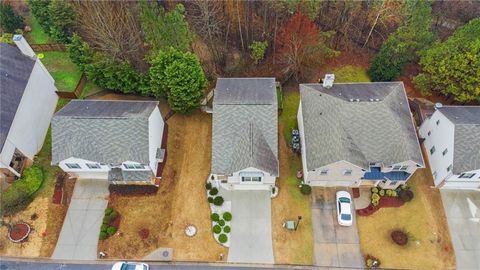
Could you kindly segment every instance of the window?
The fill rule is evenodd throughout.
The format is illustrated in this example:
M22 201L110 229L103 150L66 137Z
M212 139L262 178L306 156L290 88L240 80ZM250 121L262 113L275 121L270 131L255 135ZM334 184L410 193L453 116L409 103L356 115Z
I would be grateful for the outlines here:
M67 163L65 164L68 168L73 169L81 169L81 166L79 164L75 163Z
M404 165L406 166L403 166L399 169L402 171L404 171L408 169L408 166Z
M242 177L242 182L261 182L261 177Z
M443 157L444 156L448 153L448 149L446 148L442 153Z
M436 125L439 125L440 121L441 120L437 120L436 123Z
M145 169L145 166L141 164L123 164L126 169Z
M475 175L475 173L464 173L460 174L459 178L473 178Z
M401 166L400 165L397 165L393 166L392 170L396 170L394 171L400 170Z
M430 136L431 135L431 131L428 131L427 135Z
M430 153L432 156L435 152L435 146L432 146L431 150L430 148Z
M327 175L328 173L328 169L322 169L320 173L320 175Z
M432 174L434 179L438 178L437 177L437 172L435 171L434 170L433 174Z
M351 176L353 172L351 169L348 169L344 171L344 175L347 176Z
M99 169L101 168L99 164L95 163L86 163L86 166L91 169Z
M452 169L453 165L452 164L447 167L447 172L450 172Z

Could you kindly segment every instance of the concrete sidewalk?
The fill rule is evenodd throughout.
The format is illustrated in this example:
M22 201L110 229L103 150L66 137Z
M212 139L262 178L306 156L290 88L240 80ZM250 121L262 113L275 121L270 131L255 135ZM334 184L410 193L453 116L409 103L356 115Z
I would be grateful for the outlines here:
M271 204L270 191L233 191L231 200L232 206L232 215L230 239L230 246L228 256L228 262L243 263L259 263L274 264L271 224Z
M440 189L444 207L455 252L457 269L474 270L480 269L480 190L448 190Z
M104 211L107 206L109 193L107 180L79 179L76 183L70 204L63 225L58 241L52 256L53 259L90 260L96 260L100 229L104 215Z

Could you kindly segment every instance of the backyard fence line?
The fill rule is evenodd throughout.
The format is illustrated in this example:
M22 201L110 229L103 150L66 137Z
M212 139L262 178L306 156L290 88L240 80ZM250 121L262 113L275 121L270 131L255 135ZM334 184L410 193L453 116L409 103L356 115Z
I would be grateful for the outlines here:
M56 95L57 94L59 98L72 99L76 99L80 97L83 90L84 89L87 82L87 78L85 73L82 73L82 75L77 84L74 91L73 92L61 91L56 91Z
M36 52L59 51L66 51L66 47L65 44L59 43L50 43L48 44L30 44L31 48Z

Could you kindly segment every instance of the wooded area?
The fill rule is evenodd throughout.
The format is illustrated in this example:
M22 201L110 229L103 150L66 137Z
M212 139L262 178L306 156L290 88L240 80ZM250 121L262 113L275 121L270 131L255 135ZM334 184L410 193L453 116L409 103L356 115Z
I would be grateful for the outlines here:
M166 66L156 61L163 69L152 68L152 58L170 47L184 53L192 52L199 60L208 79L220 76L276 76L282 83L292 78L298 81L308 81L309 74L327 60L344 52L356 54L375 54L369 74L372 80L394 80L404 73L403 67L407 64L416 66L417 73L426 67L418 65L424 51L438 42L444 42L459 28L474 19L480 17L480 1L430 1L426 0L406 1L391 0L335 1L306 0L224 1L195 0L189 1L88 1L28 0L28 5L13 1L3 1L20 14L32 13L52 40L68 44L73 58L87 60L82 66L90 80L105 88L122 92L159 96L152 92L150 82L156 75L149 72L166 72ZM479 85L474 80L465 89L459 88L448 93L460 102L480 101ZM23 27L23 22L16 16L14 20L2 23L2 31ZM204 84L193 86L184 81L175 85L181 88L198 87ZM198 89L192 94L195 98L206 89ZM73 42L72 33L77 33L80 40ZM422 87L424 93L439 90ZM478 37L466 43L479 44ZM472 69L476 68L478 59L474 57ZM2 12L9 14L13 12L2 7ZM469 95L454 92L469 90ZM181 57L174 61L183 61L188 58ZM103 70L111 75L98 74ZM415 83L422 83L421 76ZM164 91L169 99L168 93L179 92ZM195 100L193 107L200 105ZM455 98L461 95L468 98ZM470 29L474 32L480 29Z

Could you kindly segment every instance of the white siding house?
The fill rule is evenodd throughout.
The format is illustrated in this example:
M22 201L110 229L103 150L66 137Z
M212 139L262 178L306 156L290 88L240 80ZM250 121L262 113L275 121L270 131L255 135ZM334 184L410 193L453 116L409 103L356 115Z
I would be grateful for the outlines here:
M215 89L213 106L212 163L212 180L217 180L224 188L232 190L271 190L275 183L279 171L278 156L278 142L277 129L278 111L275 78L219 78Z
M394 82L392 83L346 83L326 85L316 84L304 84L300 85L301 98L297 118L300 137L304 183L314 186L340 186L357 187L362 185L369 186L380 186L384 188L395 188L409 179L418 168L424 167L423 159L410 112L404 88L402 83Z
M435 186L442 188L461 189L480 189L480 106L443 106L439 105L435 112L421 124L419 131L420 137L424 139L423 143L429 160Z
M108 181L112 184L151 185L158 185L161 177L161 169L166 161L166 127L158 107L158 102L152 101L125 101L73 100L54 115L52 122L52 163L59 166L62 170L80 178L98 179Z
M14 38L15 46L3 43L0 44L0 79L1 83L0 92L0 150L0 178L19 176L26 160L32 160L42 147L47 133L51 118L54 112L58 98L56 94L56 88L54 84L54 80L22 36L17 34Z

